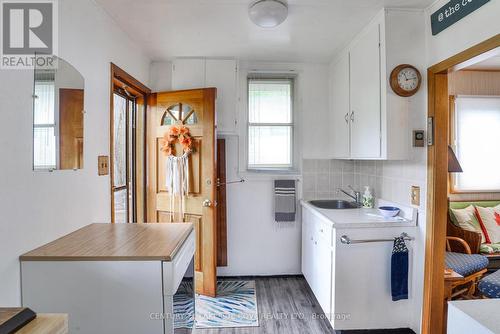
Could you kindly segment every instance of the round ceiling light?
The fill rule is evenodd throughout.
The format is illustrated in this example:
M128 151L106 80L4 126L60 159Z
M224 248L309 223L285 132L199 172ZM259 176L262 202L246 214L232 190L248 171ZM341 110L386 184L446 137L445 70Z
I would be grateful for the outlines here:
M284 22L287 17L288 13L288 8L287 4L281 1L277 0L259 0L252 3L249 8L249 16L252 22L261 27L266 28L272 28L277 26Z

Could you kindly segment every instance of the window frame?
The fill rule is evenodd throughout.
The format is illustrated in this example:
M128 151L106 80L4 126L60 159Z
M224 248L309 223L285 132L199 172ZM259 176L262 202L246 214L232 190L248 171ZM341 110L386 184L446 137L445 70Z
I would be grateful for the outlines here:
M245 153L246 170L250 172L262 172L289 173L295 171L295 145L296 147L295 139L296 135L295 114L296 78L297 77L283 74L270 75L266 74L248 74L246 81L246 94L247 98L246 105L246 148ZM252 80L273 81L290 81L290 101L291 105L290 110L290 123L256 123L250 122L250 93L249 95L250 83ZM290 164L282 165L278 164L260 165L250 165L249 161L250 141L250 127L260 127L258 126L281 127L285 127L290 128Z
M35 123L36 114L35 116L36 110L35 111L36 99L40 98L36 94L37 86L42 84L49 85L53 87L54 98L54 102L57 96L55 80L55 72L48 72L47 78L35 78L34 83L34 90L35 94L33 97L33 135L32 142L33 148L32 157L33 171L52 171L57 170L59 166L58 161L59 142L58 137L59 136L57 127L58 121L58 116L55 109L55 103L54 103L53 118L53 123ZM34 139L36 129L53 129L54 137L55 153L54 157L55 163L54 165L36 165L34 158L35 154ZM53 76L49 78L51 74Z
M450 127L449 132L449 143L452 148L456 152L458 147L457 130L458 130L457 103L457 98L495 98L500 99L500 96L494 95L465 95L449 95L449 123ZM496 194L500 193L500 189L458 189L457 186L459 176L455 173L449 173L449 190L450 194L454 194L458 195L463 194Z

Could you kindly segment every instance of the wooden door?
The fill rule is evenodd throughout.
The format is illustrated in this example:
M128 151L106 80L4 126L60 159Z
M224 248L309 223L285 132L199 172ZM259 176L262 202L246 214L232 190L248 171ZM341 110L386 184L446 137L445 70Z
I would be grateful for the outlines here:
M59 142L60 148L59 169L79 169L83 168L83 117L84 93L83 89L69 89L61 88L59 91L59 109L60 137Z
M202 89L166 92L152 94L151 111L148 115L148 130L147 134L148 142L148 222L170 222L170 196L166 188L166 157L161 150L161 139L172 125L182 124L189 128L193 143L193 150L189 157L189 190L185 198L185 212L184 217L180 217L176 220L194 223L196 233L195 272L195 289L197 293L212 296L216 296L216 221L217 211L215 207L216 203L217 171L216 154L215 113L216 88L212 88ZM178 142L176 148L177 155L183 154L181 146Z
M350 53L350 75L351 113L350 117L351 127L351 158L379 158L381 155L381 83L380 30L380 26L376 25L366 32L353 47Z

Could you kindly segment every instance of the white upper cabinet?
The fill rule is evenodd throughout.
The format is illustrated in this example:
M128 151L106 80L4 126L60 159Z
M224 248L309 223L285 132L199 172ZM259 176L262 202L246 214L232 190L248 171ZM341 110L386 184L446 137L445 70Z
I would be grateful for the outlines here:
M422 20L421 14L409 11L395 11L383 10L353 40L335 59L331 64L330 93L331 147L330 158L347 159L402 160L409 158L411 133L408 120L410 98L399 97L391 89L389 83L390 73L395 66L407 63L419 67L422 61L419 56L424 43L415 32L421 30Z
M237 60L230 59L178 58L174 60L173 64L172 81L172 86L173 90L177 90L203 88L213 87L217 88L216 113L216 121L218 133L234 134L236 132L237 86Z
M330 75L330 81L331 85L330 89L331 121L332 125L331 138L331 146L333 150L333 155L338 158L350 158L350 132L349 123L350 111L349 88L349 53L345 52L331 68Z
M379 25L374 25L363 34L352 47L350 51L350 90L351 112L349 116L351 132L351 158L379 158L381 155L381 103L380 48Z
M237 64L235 60L206 59L206 87L217 87L216 116L217 129L219 133L236 133L236 126L237 90Z
M172 90L178 90L204 88L205 86L205 60L203 59L180 58L174 60L172 70Z

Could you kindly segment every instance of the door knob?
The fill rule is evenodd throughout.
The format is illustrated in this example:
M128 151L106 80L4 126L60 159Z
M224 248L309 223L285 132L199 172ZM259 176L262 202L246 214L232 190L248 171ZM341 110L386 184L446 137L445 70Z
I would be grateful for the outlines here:
M205 199L202 204L203 207L210 207L212 206L212 202L208 199Z

